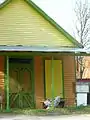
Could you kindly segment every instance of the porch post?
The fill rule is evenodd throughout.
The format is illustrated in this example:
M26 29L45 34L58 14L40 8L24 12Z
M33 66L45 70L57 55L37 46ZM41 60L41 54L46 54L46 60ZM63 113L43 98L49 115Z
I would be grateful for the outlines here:
M9 101L9 57L7 55L6 60L6 111L9 111L10 110Z
M52 80L51 83L51 87L52 99L52 108L54 108L54 59L52 55L51 66L52 71L51 69L52 78L51 76Z

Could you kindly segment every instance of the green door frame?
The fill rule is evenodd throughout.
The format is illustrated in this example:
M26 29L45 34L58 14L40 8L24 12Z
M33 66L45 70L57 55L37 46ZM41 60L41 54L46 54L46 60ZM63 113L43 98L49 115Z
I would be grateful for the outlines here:
M16 56L5 56L5 75L6 73L5 78L5 86L6 100L6 112L9 112L10 110L10 105L9 100L10 102L9 98L10 100L9 95L9 91L10 93L9 86L9 58L13 58L13 57L17 58L24 58L24 56L20 56L20 57L18 55ZM35 102L34 93L35 89L34 91L34 82L35 84L34 79L34 58L33 57L35 56L25 56L25 58L32 58L32 89L33 99L33 103L34 101ZM35 103L34 103L34 107L35 107Z

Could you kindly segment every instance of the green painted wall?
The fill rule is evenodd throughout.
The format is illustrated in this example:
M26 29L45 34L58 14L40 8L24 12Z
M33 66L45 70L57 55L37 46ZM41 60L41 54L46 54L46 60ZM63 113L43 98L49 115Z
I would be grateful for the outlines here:
M62 34L53 26L46 20L36 11L28 4L23 0L12 0L11 2L2 8L0 10L0 41L0 45L24 45L45 46L49 45L50 46L74 46L73 43L72 43Z
M59 96L63 97L63 90L62 75L62 61L60 60L54 60L54 96ZM51 71L51 60L45 60L45 80L46 86L45 84L46 88L46 98L51 98L52 96L51 92L52 94L51 87L52 78Z

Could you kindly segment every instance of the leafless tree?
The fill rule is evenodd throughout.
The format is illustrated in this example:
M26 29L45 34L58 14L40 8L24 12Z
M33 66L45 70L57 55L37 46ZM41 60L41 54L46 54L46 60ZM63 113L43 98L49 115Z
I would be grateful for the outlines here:
M75 10L76 20L75 24L76 28L76 33L79 39L81 44L84 44L82 45L86 48L89 48L90 46L90 6L88 2L88 0L76 0L75 3ZM83 56L79 56L78 59L77 58L80 68L80 72L79 70L80 74L80 78L82 79L83 72L85 67L84 66L83 60Z

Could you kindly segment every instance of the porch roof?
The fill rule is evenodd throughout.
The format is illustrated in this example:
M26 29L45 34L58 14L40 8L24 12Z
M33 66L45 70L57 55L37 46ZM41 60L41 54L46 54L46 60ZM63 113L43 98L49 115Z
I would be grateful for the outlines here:
M20 46L16 45L18 46L0 46L0 51L8 52L7 51L15 52L13 51L22 52L20 51L25 52L23 51L28 52L60 52L65 53L63 52L76 53L88 53L87 50L80 48L74 48L66 47L68 48L64 47L53 47L43 46L45 47L39 46Z

